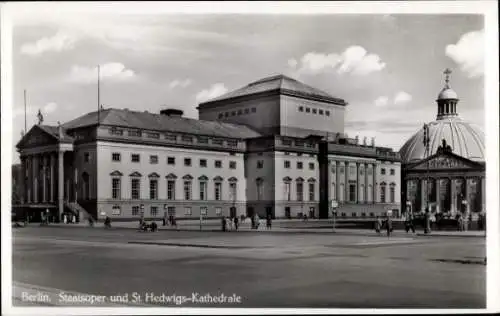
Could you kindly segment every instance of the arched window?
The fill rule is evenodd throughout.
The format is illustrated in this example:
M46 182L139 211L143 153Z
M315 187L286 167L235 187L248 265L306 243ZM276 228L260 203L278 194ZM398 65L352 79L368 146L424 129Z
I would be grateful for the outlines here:
M112 178L112 199L121 199L121 179L122 173L118 171L115 171L110 174Z
M386 203L386 183L384 182L383 181L380 185L380 202L382 203Z
M390 184L390 201L391 203L395 203L395 191L396 185L394 182Z
M296 179L296 187L297 201L303 201L303 193L304 189L303 186L303 182L304 180L300 177Z

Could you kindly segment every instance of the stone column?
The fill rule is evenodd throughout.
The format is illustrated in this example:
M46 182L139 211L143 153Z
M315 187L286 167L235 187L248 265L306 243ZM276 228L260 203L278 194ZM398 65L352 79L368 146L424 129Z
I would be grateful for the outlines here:
M49 200L50 202L54 202L54 191L56 182L55 179L55 155L56 154L52 153L50 155L50 186L49 192L50 190L50 196Z
M349 201L349 166L349 162L346 161L345 164L345 175L344 192L344 201Z
M26 159L24 156L20 158L21 162L21 183L20 181L21 191L20 189L22 196L20 197L21 199L21 204L25 204L26 202L27 195L26 194Z
M357 162L356 165L356 197L355 195L356 203L360 204L359 203L359 197L360 183L359 179L360 167L360 163Z
M27 203L31 203L32 201L32 183L33 185L32 176L32 158L31 156L27 156L26 158L28 169L27 167L27 172L26 191L26 197Z
M482 208L481 211L485 212L486 210L486 202L485 198L486 193L485 178L484 176L480 178L481 184L481 189L480 187L481 193Z
M373 178L372 183L372 203L374 203L374 205L377 201L377 184L376 167L376 163L373 163L372 166L372 174Z
M456 187L456 183L454 178L451 178L450 181L450 185L451 191L450 189L451 199L451 214L454 215L456 214L457 208L456 202L457 198Z
M364 173L365 177L364 182L364 203L367 204L368 202L368 165L366 162L364 165Z
M437 178L435 182L436 184L436 207L437 211L441 212L441 205L440 188L440 178Z
M38 186L39 170L38 155L34 155L33 158L33 201L34 203L38 203Z
M58 216L57 221L59 222L61 218L64 208L64 153L65 152L60 149L59 148L58 157Z
M47 180L47 159L46 155L42 155L42 197L42 202L45 203L47 202L46 196L47 196L46 184Z
M335 196L336 194L336 200L339 201L340 201L340 168L341 162L337 161L336 162L336 188L335 186L336 191Z

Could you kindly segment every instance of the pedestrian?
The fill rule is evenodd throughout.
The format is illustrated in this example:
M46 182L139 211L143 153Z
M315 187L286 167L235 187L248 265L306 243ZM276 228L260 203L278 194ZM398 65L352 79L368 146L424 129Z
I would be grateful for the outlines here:
M236 231L238 230L239 222L238 218L236 215L234 218L234 226Z
M232 231L233 229L233 222L232 218L227 217L227 221L226 221L228 225L228 231Z
M272 220L271 215L268 215L266 221L266 228L270 230L272 226Z
M258 229L260 224L260 219L258 215L259 214L255 214L255 229Z
M304 214L303 217L304 222L307 222L308 219L307 214Z
M414 221L413 214L410 214L409 217L409 227L411 230L414 235L415 233L415 226Z
M226 218L223 216L221 220L222 230L224 233L226 230Z
M376 218L375 225L375 229L378 234L380 234L382 226L382 222L380 217L378 215Z
M392 224L392 220L388 214L387 215L386 219L386 223L387 237L389 238L391 234L393 229Z
M250 220L251 218L251 229L254 229L256 225L255 224L255 216L251 216Z
M166 226L166 220L164 216L162 219L162 226Z
M462 231L463 224L462 223L462 217L459 213L459 215L457 215L457 229L458 231Z
M425 225L424 233L426 234L430 234L431 232L431 226L430 228L431 222L431 215L429 211L430 210L426 208L425 213L424 221L425 221L424 225Z

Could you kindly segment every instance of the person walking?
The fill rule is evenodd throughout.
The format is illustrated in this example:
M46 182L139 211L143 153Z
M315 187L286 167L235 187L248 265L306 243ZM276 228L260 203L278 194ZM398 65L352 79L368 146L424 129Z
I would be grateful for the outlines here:
M382 226L382 222L380 217L378 216L376 217L375 226L375 231L379 234L380 234Z
M430 234L431 232L431 226L430 228L431 222L431 218L430 214L429 209L426 209L425 212L425 219L424 217L425 223L425 228L424 233L426 234Z
M222 230L224 233L226 230L226 217L223 216L221 220Z
M272 220L271 215L268 215L266 221L266 229L270 230L272 227Z
M235 216L234 219L234 226L236 231L238 231L239 224L239 220L237 216Z
M232 231L233 229L233 219L229 217L227 217L228 231Z
M386 223L387 237L389 238L391 234L393 229L392 224L392 220L389 215L388 213L386 219Z

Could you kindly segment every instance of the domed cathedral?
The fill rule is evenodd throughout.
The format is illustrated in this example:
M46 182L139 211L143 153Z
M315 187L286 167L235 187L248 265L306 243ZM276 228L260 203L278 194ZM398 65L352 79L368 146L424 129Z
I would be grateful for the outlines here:
M454 216L458 214L469 214L485 211L485 153L484 134L481 129L461 118L457 110L459 99L457 94L451 87L449 82L451 71L447 68L444 72L445 76L445 84L437 99L437 116L435 121L426 124L405 143L400 150L400 155L402 163L402 206L404 212L422 212L428 208L431 212L441 212Z

